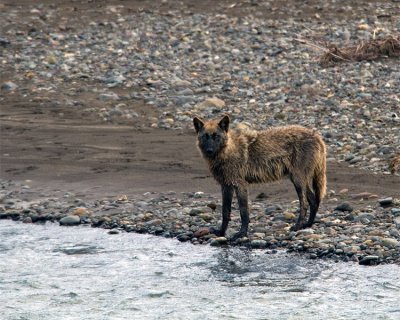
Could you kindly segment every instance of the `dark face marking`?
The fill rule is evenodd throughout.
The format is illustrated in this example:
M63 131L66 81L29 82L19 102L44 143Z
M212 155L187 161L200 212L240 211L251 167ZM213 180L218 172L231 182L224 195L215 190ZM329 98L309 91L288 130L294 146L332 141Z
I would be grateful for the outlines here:
M218 120L205 121L197 117L194 117L193 120L194 127L198 135L198 144L203 154L210 159L215 158L218 153L226 146L227 140L227 135L229 128L230 119L226 114L222 119Z
M218 127L215 131L205 130L201 130L198 135L199 146L202 151L204 155L211 159L215 157L226 145L226 134Z

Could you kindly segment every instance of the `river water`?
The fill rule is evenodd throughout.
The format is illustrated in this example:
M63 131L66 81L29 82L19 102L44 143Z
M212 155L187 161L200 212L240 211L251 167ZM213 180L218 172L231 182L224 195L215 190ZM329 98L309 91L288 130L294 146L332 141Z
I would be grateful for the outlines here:
M282 253L270 254L257 250L251 251L234 248L226 249L198 246L153 236L128 233L109 235L106 230L87 227L60 227L51 223L43 225L32 225L0 220L0 319L6 320L105 319L364 319L400 319L400 266L390 265L367 267L351 263L330 263L303 259Z

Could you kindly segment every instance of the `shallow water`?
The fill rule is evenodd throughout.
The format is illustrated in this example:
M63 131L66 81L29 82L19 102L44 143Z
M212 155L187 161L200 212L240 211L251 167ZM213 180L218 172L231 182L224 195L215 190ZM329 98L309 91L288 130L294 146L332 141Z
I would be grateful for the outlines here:
M400 267L393 265L366 267L350 263L332 264L280 254L267 254L263 251L246 251L236 248L226 249L198 246L153 236L122 233L110 236L105 230L86 227L60 227L51 223L44 225L30 225L0 220L0 318L5 320L18 319L97 319L259 319L400 319Z

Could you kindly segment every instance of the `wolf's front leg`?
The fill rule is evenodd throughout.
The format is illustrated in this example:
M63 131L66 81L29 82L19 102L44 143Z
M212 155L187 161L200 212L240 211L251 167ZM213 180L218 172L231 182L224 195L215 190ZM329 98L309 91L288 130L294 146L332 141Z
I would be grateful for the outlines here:
M233 197L233 192L234 190L232 186L224 185L223 184L221 188L222 190L222 223L220 229L211 228L210 231L216 235L219 236L224 236L230 220L231 210L232 201Z
M248 195L248 191L247 186L240 186L242 185L235 187L235 191L237 196L239 206L241 221L241 227L238 233L234 234L230 240L232 241L236 241L236 240L241 238L247 236L249 221Z

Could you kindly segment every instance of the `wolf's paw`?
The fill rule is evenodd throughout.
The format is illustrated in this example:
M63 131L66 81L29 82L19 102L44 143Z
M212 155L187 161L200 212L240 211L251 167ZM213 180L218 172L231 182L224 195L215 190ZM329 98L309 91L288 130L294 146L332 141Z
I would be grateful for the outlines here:
M210 233L214 234L219 237L225 236L225 231L222 230L214 227L210 227L209 230Z
M247 232L244 232L240 231L236 233L231 237L229 239L230 242L233 243L242 238L247 237Z
M313 224L313 222L308 222L303 224L303 229L307 228L311 228Z
M298 231L302 229L305 229L311 227L312 223L310 225L307 221L307 223L303 223L299 224L297 223L289 229L291 230L289 231Z
M297 231L302 229L304 227L301 225L296 223L296 224L291 227L290 230L291 231Z

